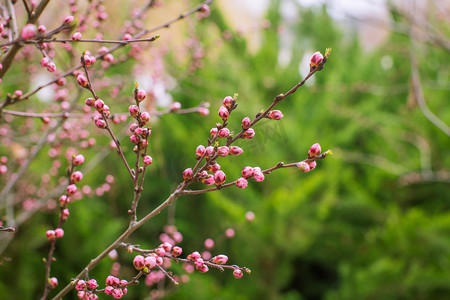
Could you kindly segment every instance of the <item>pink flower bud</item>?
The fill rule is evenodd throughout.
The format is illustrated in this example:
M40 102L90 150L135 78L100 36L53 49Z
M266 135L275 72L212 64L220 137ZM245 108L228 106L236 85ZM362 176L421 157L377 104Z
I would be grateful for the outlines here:
M114 289L112 286L106 286L105 289L105 294L107 295L111 295ZM82 297L80 298L79 296L79 299L85 299Z
M38 32L41 33L45 33L46 29L46 26L44 25L39 25L37 29Z
M59 228L55 229L55 234L56 238L62 238L64 235L64 230L62 228Z
M86 77L82 74L81 74L77 76L77 81L79 85L86 88L88 85L88 81Z
M214 184L215 182L214 176L212 175L208 175L207 177L202 180L202 181L204 184L209 186L210 185Z
M175 102L170 105L170 110L173 112L175 112L181 109L181 103L179 102Z
M187 259L189 259L193 261L195 261L201 258L201 256L199 252L196 251L188 255Z
M123 297L123 293L122 289L118 288L114 288L116 289L113 289L112 294L111 294L113 298L117 299L121 299Z
M231 146L230 149L230 155L236 156L242 154L244 152L240 147L236 146Z
M270 111L268 115L269 119L278 120L280 120L283 116L282 112L278 110L272 110L274 111Z
M229 112L227 108L223 106L221 106L218 113L220 117L223 121L227 120L229 116Z
M139 111L139 107L136 105L131 105L129 108L129 112L132 117L136 117L138 115Z
M241 173L244 178L247 178L253 175L253 168L248 166L244 167Z
M209 109L205 107L200 107L199 110L199 114L203 116L205 116L209 115Z
M225 138L229 136L230 134L230 132L228 128L223 128L219 130L218 135L221 138Z
M216 185L220 185L224 183L226 179L226 176L224 172L219 170L220 171L217 171L214 175L214 180Z
M146 267L150 270L154 268L156 266L157 262L155 257L153 256L148 256L146 257L145 257L144 261L145 267Z
M255 132L253 128L250 128L248 129L244 132L242 137L245 139L251 139L255 136Z
M82 172L78 171L76 171L72 173L71 177L71 181L74 183L76 183L82 180L83 179L83 175Z
M144 139L141 139L138 145L139 149L141 149L141 150L146 148L148 145L148 140Z
M214 154L214 147L210 146L209 146L205 148L205 157L207 157L208 158L213 156Z
M199 10L199 19L202 19L208 17L210 14L210 7L206 4L202 4L202 5Z
M224 157L228 155L230 150L227 146L222 146L218 148L217 152L219 156Z
M213 137L218 133L218 129L217 128L213 128L210 130L210 134L212 138Z
M318 156L321 152L321 147L319 143L317 143L313 144L310 148L308 153L308 157L314 157Z
M231 238L235 236L235 230L232 228L228 228L227 230L226 228L225 235L227 238Z
M204 264L200 264L202 265L196 266L196 268L199 272L204 273L208 272L209 270L208 266Z
M228 261L228 257L225 255L218 255L214 257L213 256L212 261L213 263L222 265L226 263Z
M162 266L164 261L162 257L158 256L156 258L155 256L156 262L156 264L160 266Z
M204 154L206 150L204 146L203 145L199 145L196 149L196 158L198 159Z
M84 64L87 67L91 66L92 62L90 57L89 55L85 55L83 56ZM83 61L80 62L83 63Z
M215 173L220 170L221 166L217 163L213 164L208 166L208 170L213 173Z
M106 54L103 58L106 62L112 63L114 60L114 58L112 54L110 53Z
M99 286L96 280L94 279L90 279L87 283L88 288L93 290L97 288Z
M70 202L70 198L65 195L62 195L59 199L60 206L62 207L66 205Z
M72 195L76 193L77 189L77 188L75 184L70 184L67 188L67 193L68 195Z
M172 256L176 257L182 254L182 248L177 246L174 246L172 250Z
M224 106L229 109L232 107L233 103L233 98L230 96L226 96L223 100L223 106Z
M74 17L72 16L66 16L63 21L64 24L69 24L73 22L74 21Z
M185 181L187 181L191 179L193 175L193 170L190 168L188 168L184 170L183 173L183 177Z
M214 247L214 240L213 240L210 238L209 238L204 241L204 245L206 249L210 249Z
M310 171L310 167L307 162L302 161L297 164L297 167L300 171L304 172L308 172Z
M41 66L43 67L47 67L50 62L50 59L47 57L43 57L40 62Z
M47 239L50 241L53 241L56 237L55 231L53 230L47 230L46 235L47 235Z
M156 249L155 248L155 252L158 256L162 257L165 256L165 250L163 248L159 247Z
M77 291L81 291L86 289L86 282L83 280L79 280L76 282L76 286L75 287Z
M116 276L109 275L108 277L107 275L106 282L105 280L106 285L110 286L114 286L118 284L119 284L120 281L119 278L115 277Z
M73 160L73 164L74 166L78 166L84 163L84 156L80 154L76 156L75 156Z
M145 259L142 255L138 255L134 257L133 264L136 270L142 270L145 266Z
M140 118L141 122L145 124L150 120L150 114L147 112L143 112L142 114L141 112Z
M75 41L80 41L82 37L82 34L79 32L75 32L72 36L72 40Z
M146 166L150 165L152 162L152 157L148 155L147 155L145 156L144 156L143 160L143 164Z
M316 161L313 161L308 163L310 168L310 172L311 170L312 172L313 168L314 170L317 164Z
M94 104L95 109L100 112L103 110L104 110L105 104L103 100L99 99L95 101Z
M233 276L237 279L239 279L243 276L243 272L239 269L235 269L233 272Z
M311 70L315 69L323 60L323 55L319 52L315 52L312 57L310 62L310 66Z
M31 39L36 36L37 32L37 28L36 25L32 24L26 24L23 28L21 32L21 35L22 39L27 40Z
M95 100L92 98L87 98L85 101L85 103L86 105L91 107L94 106Z
M146 97L146 92L143 90L138 90L136 94L136 100L139 102L143 101Z
M237 180L236 181L236 186L241 189L245 189L247 187L248 183L248 181L244 178L242 177Z
M263 173L261 172L255 172L253 176L254 179L258 182L260 182L264 180L265 178Z
M56 277L52 277L49 279L49 283L52 289L56 288L58 284L58 279Z
M123 39L125 41L131 40L132 38L132 37L129 33L125 33L127 34L124 34Z
M102 119L98 120L95 122L95 123L98 128L102 129L106 127L106 122Z
M69 208L68 210L67 208L63 210L62 218L63 220L67 220L67 219L69 215Z
M249 117L246 117L242 120L241 125L243 127L241 128L246 129L250 128L251 122L251 121Z
M164 249L166 252L170 252L172 248L172 245L168 242L165 242L159 246Z
M47 66L47 70L50 72L55 72L56 70L56 65L52 62L50 62Z
M255 218L255 216L254 212L250 211L248 211L245 215L245 217L248 222L252 222Z

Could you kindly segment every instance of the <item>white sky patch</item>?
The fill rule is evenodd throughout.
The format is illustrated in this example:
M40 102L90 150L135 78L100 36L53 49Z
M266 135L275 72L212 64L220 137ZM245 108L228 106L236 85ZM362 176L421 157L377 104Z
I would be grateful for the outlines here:
M54 79L55 78L51 75L46 71L44 72L40 72L31 77L31 86L33 90L45 84L46 84ZM43 102L47 103L52 101L55 93L52 87L52 85L51 85L42 89L36 93L37 98L42 102Z

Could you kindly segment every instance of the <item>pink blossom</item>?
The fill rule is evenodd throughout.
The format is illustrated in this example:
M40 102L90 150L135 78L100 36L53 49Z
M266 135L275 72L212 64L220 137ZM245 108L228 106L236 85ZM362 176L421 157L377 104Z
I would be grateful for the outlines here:
M175 258L176 257L182 254L182 248L177 246L174 246L172 250L172 254Z
M170 110L173 112L175 112L181 109L181 103L179 102L175 102L170 105Z
M110 286L114 286L119 284L120 281L119 278L118 278L114 276L111 275L107 276L107 277L105 281L106 285Z
M311 69L315 69L323 60L323 55L319 52L315 52L312 57L310 63L310 67Z
M147 166L151 164L152 164L152 157L148 155L144 156L143 160L143 164L146 166Z
M207 157L208 158L213 156L214 154L214 147L210 146L209 146L205 148L205 157Z
M246 129L250 128L251 122L251 121L249 117L246 117L242 120L241 125L243 127L241 128Z
M223 265L224 264L228 261L228 257L225 255L218 255L212 258L212 260L213 263L219 264Z
M37 29L36 25L32 24L26 24L23 28L21 32L21 35L22 39L27 40L31 39L36 36L37 30Z
M283 116L282 112L278 110L272 110L274 111L270 111L268 115L270 119L276 120L280 120Z
M214 184L215 182L214 176L212 175L208 175L207 177L202 180L202 181L204 184L209 186L210 185Z
M157 247L159 248L155 249L155 253L159 256L161 257L165 256L165 250L161 247Z
M250 211L248 211L245 215L245 217L248 222L252 222L255 218L255 216L254 212Z
M258 182L260 182L264 180L265 178L263 173L261 172L256 172L253 174L253 178Z
M219 156L224 157L228 155L230 150L227 146L222 146L218 148L217 152Z
M145 257L144 261L145 267L146 267L151 270L152 269L156 266L157 262L155 257L153 256L148 256L146 257Z
M304 172L308 172L310 171L310 167L309 164L303 161L298 163L297 162L297 167L300 171Z
M136 100L140 102L144 100L146 97L146 92L143 90L139 90L138 92L137 90L136 96Z
M140 117L142 123L143 121L144 125L146 123L150 120L150 114L147 112L142 112L144 113L141 113Z
M233 102L233 98L230 96L226 96L223 100L223 106L224 106L229 109L230 108L232 107Z
M242 154L244 152L240 147L236 146L231 146L230 149L230 155L236 156Z
M223 128L219 130L218 135L221 138L225 138L229 136L230 134L230 130L227 128Z
M242 177L236 180L236 186L241 189L245 189L247 187L248 183L248 181L243 177Z
M218 129L215 127L216 128L212 128L210 131L211 138L212 137L213 137L218 133Z
M224 172L219 170L220 171L217 171L214 175L214 180L216 185L220 185L224 183L226 179L226 176Z
M82 180L83 179L83 175L82 172L78 171L74 171L76 172L72 173L71 178L72 182L75 183L76 183Z
M227 120L229 116L229 112L227 108L225 106L221 106L219 109L218 113L220 117L223 121Z
M238 279L242 277L243 276L243 272L239 269L235 269L233 272L233 276Z
M214 247L214 240L213 240L210 238L209 238L204 241L204 245L206 249L210 249Z
M308 152L308 156L310 157L314 157L318 156L321 152L321 147L319 143L314 143L316 144L313 144L310 148Z
M52 277L49 279L49 283L52 289L56 288L58 284L58 279L56 277Z
M133 260L133 264L136 270L142 270L145 266L145 258L141 255L137 255Z
M188 168L184 170L183 173L183 177L185 181L187 181L192 178L193 174L193 170L190 168Z
M131 105L129 108L129 112L132 117L136 117L138 115L139 111L139 107L136 105Z
M245 139L251 139L255 136L255 132L253 128L250 128L248 129L244 132L242 137Z
M77 188L75 184L70 184L67 188L67 193L69 196L75 194L77 190Z
M79 85L83 87L87 87L88 85L88 81L85 75L81 74L77 76L77 81Z
M64 230L62 228L59 228L55 229L55 234L56 238L62 238L64 235Z
M232 228L228 228L227 230L226 228L225 235L227 238L231 238L234 237L235 233L235 230Z
M82 37L82 34L79 32L75 32L72 36L72 40L75 41L80 41Z
M55 231L53 230L47 230L46 235L47 235L47 239L50 241L54 240L56 236Z
M73 160L73 164L74 166L78 166L84 163L84 156L80 154L76 156L75 156Z
M253 168L249 166L245 166L247 167L244 167L241 173L244 178L247 178L253 175Z
M70 15L68 16L66 16L63 21L64 24L69 24L73 22L74 21L74 17Z
M196 149L196 156L198 160L203 154L204 154L206 149L205 148L203 145L199 145Z
M88 288L93 290L97 288L99 286L96 280L94 279L90 279L87 283Z

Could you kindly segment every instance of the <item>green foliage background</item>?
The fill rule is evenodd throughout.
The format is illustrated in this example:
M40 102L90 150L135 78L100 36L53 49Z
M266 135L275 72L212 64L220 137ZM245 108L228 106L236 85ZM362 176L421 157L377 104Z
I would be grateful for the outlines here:
M274 96L287 91L301 80L297 66L305 52L333 48L332 54L323 71L316 74L314 84L302 87L278 106L285 116L280 122L266 120L256 127L256 138L238 143L245 151L243 155L219 161L229 180L235 180L246 165L270 168L280 161L293 162L305 159L310 145L319 141L323 150L332 149L335 155L319 162L315 171L304 174L294 169L280 170L268 175L263 183L251 182L246 190L231 188L203 195L181 197L169 211L176 215L175 224L184 236L182 246L186 254L203 248L203 241L209 237L219 240L212 254L227 253L232 264L249 267L253 272L236 281L229 272L210 271L206 274L193 273L188 283L175 287L166 281L168 292L166 299L407 299L446 299L450 293L450 188L448 182L428 181L405 183L405 175L422 172L423 147L429 147L430 171L448 171L450 164L450 139L427 120L416 106L410 107L407 102L410 90L409 38L393 33L383 45L370 52L365 52L357 37L347 32L328 16L325 9L307 9L299 6L299 19L290 29L295 33L292 61L286 68L278 66L279 38L277 28L283 21L278 13L279 1L274 1L268 14L272 27L263 31L262 46L255 54L248 53L245 39L233 32L230 41L221 39L221 33L229 28L218 9L213 9L211 18L196 25L196 33L203 44L205 53L204 66L191 74L186 74L187 65L176 61L176 49L169 53L165 62L179 85L172 96L186 108L205 100L211 103L211 115L205 118L197 115L167 115L153 124L150 151L155 161L147 174L144 195L139 206L142 212L148 211L164 200L182 179L181 172L195 163L194 150L197 145L206 143L210 129L219 119L216 113L224 96L239 92L238 109L230 118L230 129L238 132L242 116L252 117L271 103ZM113 151L99 169L88 174L84 181L100 184L106 174L116 174L113 191L105 196L73 203L69 220L65 225L66 236L59 241L52 273L64 285L125 228L132 186ZM25 224L5 253L12 260L0 266L0 293L3 299L32 299L41 293L44 271L41 259L49 251L44 232L54 224L56 215L40 214ZM450 123L448 80L449 76L448 51L425 44L418 54L423 85L428 105L446 124ZM149 248L155 247L168 215L167 210L135 233L129 241ZM134 275L131 266L133 256L122 249L119 253L120 277L128 279ZM107 258L90 274L100 282L110 273L112 261ZM148 297L151 288L142 284L129 290L128 300ZM379 63L386 54L393 59L393 68L386 70ZM228 227L236 228L236 236L230 240L222 237ZM246 211L256 212L255 222L245 222ZM110 72L128 72L131 65L123 65ZM184 274L180 265L172 267L175 274ZM106 144L109 140L100 138L96 145ZM129 104L116 104L124 112ZM87 160L96 153L86 153Z

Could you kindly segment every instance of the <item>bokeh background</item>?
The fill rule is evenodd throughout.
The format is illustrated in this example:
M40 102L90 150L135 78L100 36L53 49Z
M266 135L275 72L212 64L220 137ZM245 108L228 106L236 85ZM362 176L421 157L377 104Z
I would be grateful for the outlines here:
M224 96L238 94L238 108L230 117L230 129L238 131L242 117L252 117L269 105L277 94L286 92L306 75L311 54L331 46L333 52L323 71L277 106L284 114L283 120L262 122L255 127L256 138L237 143L245 152L241 156L224 159L219 162L229 179L238 178L242 167L249 165L266 169L281 161L288 163L305 159L310 145L319 141L323 150L332 149L334 155L318 163L316 170L304 174L293 168L274 171L261 183L251 182L245 191L235 188L194 196L185 196L135 233L129 241L147 248L157 247L165 225L175 225L184 238L180 245L186 253L204 250L203 240L211 238L216 241L212 254L228 254L230 263L249 267L253 272L237 281L230 272L211 270L206 274L190 273L188 282L175 287L167 280L151 286L144 284L130 288L126 299L145 299L160 297L168 299L448 299L450 292L450 113L449 54L450 48L449 1L296 1L292 0L254 1L223 1L213 1L210 18L199 20L195 16L159 32L161 38L143 51L138 59L118 63L105 71L97 70L95 80L107 87L99 92L114 112L127 112L135 82L155 94L155 100L147 107L163 109L176 100L188 108L204 102L210 103L211 115L169 115L153 119L150 152L154 161L147 173L144 193L139 206L141 216L165 200L182 179L182 170L195 164L195 148L209 137L209 131L219 119L216 113ZM64 227L66 236L58 242L52 273L63 286L125 229L128 223L127 211L132 198L132 186L105 133L88 122L82 124L96 140L95 146L81 148L78 141L60 143L61 164L52 180L55 188L68 165L63 156L67 148L74 148L96 164L85 175L82 183L95 189L103 186L109 173L115 178L109 189L70 204L71 215ZM2 299L36 299L42 294L44 271L42 259L49 250L44 231L55 226L57 218L55 211L42 206L20 224L18 231L10 241L3 238L0 271L0 292ZM130 279L134 273L131 262L134 256L121 249L116 260L106 259L89 275L102 283L113 266L120 266L120 278ZM110 17L105 37L117 37L119 20L128 19L132 10L144 1L109 1L104 3ZM30 62L18 62L2 83L2 96L19 88L26 90L48 74L31 75L28 81L23 75ZM200 2L194 1L164 1L164 5L149 12L145 26L155 26ZM13 172L23 159L13 148L28 152L33 142L17 134L2 136L1 154L11 156L7 166ZM43 171L50 169L54 160L48 153L55 147L49 144L32 164L16 192L30 185L39 185ZM54 89L44 89L40 94L13 109L41 111L46 99L53 97ZM38 134L42 125L39 120L27 121L16 116L0 126L17 131L28 122L27 134ZM52 9L68 10L64 5L55 3L41 21L52 23ZM14 205L17 216L29 209L23 198ZM114 128L125 142L128 123L120 123ZM186 273L180 265L172 265L171 270L179 276ZM27 200L42 201L35 190L31 189ZM255 212L255 220L249 223L244 216L249 211ZM234 238L225 238L227 228L236 229ZM133 158L131 145L123 143L129 159ZM82 45L93 52L99 45ZM114 56L119 58L129 52L128 48ZM111 97L113 87L119 87L118 93ZM2 177L0 185L5 186L8 177ZM78 93L75 84L69 95ZM81 91L81 98L89 96L87 91ZM74 291L66 299L76 299ZM75 110L83 107L81 99ZM61 61L73 59L62 56Z

